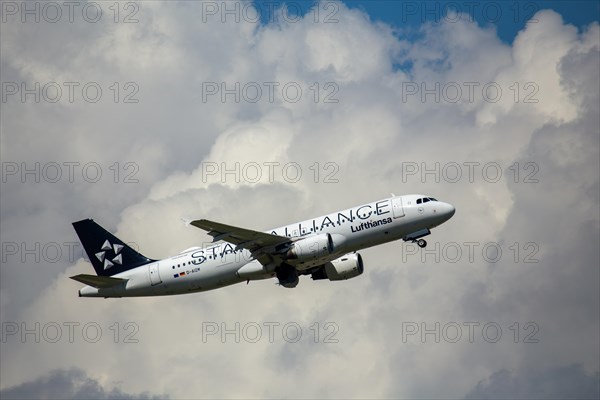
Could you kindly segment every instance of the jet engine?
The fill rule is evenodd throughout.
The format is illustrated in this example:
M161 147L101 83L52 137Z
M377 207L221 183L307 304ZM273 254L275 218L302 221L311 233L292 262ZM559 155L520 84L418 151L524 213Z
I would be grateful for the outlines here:
M344 280L352 278L361 275L364 271L364 267L362 257L357 253L352 254L347 254L328 263L312 274L312 280L327 279L331 281Z
M337 234L332 235L327 233L307 237L294 242L285 255L287 260L288 259L309 260L323 257L338 251L342 248L346 240L344 236Z

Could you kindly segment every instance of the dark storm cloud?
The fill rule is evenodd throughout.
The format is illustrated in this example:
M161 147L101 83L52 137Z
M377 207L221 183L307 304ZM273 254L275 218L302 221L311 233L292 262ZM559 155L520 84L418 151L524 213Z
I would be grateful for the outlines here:
M494 373L487 379L479 382L475 388L466 395L466 399L506 399L511 398L528 399L597 399L600 395L600 373L589 374L584 371L581 365L569 365L538 370L533 369L521 370L516 373L503 369Z
M69 370L54 370L46 375L35 380L23 383L0 391L0 398L5 399L154 399L169 398L165 395L153 395L147 392L135 394L126 393L117 388L108 389L104 387L96 380L88 376L86 372L78 368L74 368Z

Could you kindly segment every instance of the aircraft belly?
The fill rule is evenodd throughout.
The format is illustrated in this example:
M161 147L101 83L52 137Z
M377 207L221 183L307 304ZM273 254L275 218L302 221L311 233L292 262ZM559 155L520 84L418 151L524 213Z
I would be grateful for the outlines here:
M232 261L224 264L219 261L215 264L207 264L203 267L200 267L200 271L196 274L193 273L189 275L179 278L181 282L185 282L183 286L183 290L188 291L202 291L209 290L237 283L243 281L236 276L236 271L245 263Z

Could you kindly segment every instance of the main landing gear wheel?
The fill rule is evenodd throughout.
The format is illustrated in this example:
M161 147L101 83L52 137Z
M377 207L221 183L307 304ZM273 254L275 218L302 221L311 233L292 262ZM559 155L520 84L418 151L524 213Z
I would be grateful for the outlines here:
M425 248L427 246L427 242L423 239L419 239L417 242L417 245L421 248Z

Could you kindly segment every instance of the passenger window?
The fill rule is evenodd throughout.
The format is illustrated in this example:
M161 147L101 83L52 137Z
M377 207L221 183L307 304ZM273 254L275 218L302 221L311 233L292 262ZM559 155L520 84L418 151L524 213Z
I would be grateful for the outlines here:
M416 203L419 204L421 204L422 200L423 199L417 199Z

